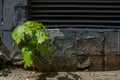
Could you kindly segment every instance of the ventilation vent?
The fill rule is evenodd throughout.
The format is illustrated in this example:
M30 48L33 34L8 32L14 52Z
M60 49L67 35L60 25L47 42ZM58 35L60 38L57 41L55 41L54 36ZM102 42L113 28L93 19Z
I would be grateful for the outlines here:
M47 27L64 28L78 27L89 28L120 28L120 0L117 1L113 0L80 0L31 0L30 5L31 19L40 22L44 23Z

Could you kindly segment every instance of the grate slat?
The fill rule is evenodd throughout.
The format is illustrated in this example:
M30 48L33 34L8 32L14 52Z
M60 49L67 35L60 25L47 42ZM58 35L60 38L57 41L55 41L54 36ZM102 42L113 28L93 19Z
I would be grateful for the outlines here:
M44 23L47 27L51 27L56 28L56 27L60 28L69 27L85 27L92 28L90 27L103 28L119 28L120 26L120 0L31 0L31 4L30 8L31 18L32 20L36 20L36 21Z

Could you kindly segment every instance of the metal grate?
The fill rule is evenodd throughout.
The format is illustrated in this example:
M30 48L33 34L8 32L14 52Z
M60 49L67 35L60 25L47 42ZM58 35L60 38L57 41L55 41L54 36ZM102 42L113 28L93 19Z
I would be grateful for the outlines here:
M56 28L56 27L61 28L65 27L67 28L74 27L93 28L120 28L120 0L31 0L30 5L31 19L34 20L44 23L47 27Z

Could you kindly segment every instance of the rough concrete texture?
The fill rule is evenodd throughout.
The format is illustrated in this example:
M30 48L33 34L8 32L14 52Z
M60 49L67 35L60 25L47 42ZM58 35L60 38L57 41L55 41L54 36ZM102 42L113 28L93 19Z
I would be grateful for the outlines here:
M99 70L111 70L107 67L110 67L106 64L110 63L114 68L117 64L118 68L120 64L118 56L107 56L111 54L117 55L115 54L120 54L119 50L120 44L120 34L119 30L105 29L89 29L71 28L67 28L65 29L49 29L48 32L50 34L51 38L51 40L49 44L48 44L50 48L53 52L54 54L53 59L52 59L54 63L54 67L59 67L58 65L59 63L61 67L59 69L61 70L67 68L66 66L67 66L71 67L69 68L65 70L79 69L77 70L86 69L93 70L97 70L98 65L99 67L98 71ZM26 20L27 16L27 0L4 0L3 13L3 37L2 41L4 46L3 48L7 48L5 50L9 49L8 50L8 52L4 52L2 51L5 55L9 56L9 59L7 60L13 60L13 64L18 64L15 62L18 62L22 60L20 52L18 48L18 47L15 46L11 37L11 33L14 27L15 27L22 23ZM109 59L109 57L116 58L113 63L113 61L106 62L109 60ZM115 65L112 64L116 63L115 64ZM1 7L1 2L0 5ZM1 15L1 11L0 13ZM105 68L106 66L107 68ZM95 67L92 67L93 66Z
M91 64L90 65L89 71L103 71L104 69L104 68L103 64L104 66L103 61L103 56L99 55L92 55L90 59Z
M70 70L74 69L74 71L77 70L83 70L88 68L88 69L92 70L94 69L90 68L91 65L95 66L97 65L101 66L101 68L98 70L102 70L102 61L102 59L100 63L96 61L96 62L97 63L93 65L92 63L96 63L95 62L91 62L95 60L91 60L91 56L94 55L102 55L103 49L103 40L105 36L104 33L105 32L89 30L73 29L53 29L55 30L50 30L47 32L51 35L52 41L52 46L55 47L51 49L54 50L55 53L59 53L55 55L62 54L64 55L62 56L57 57L58 61L55 61L54 66L61 67L59 66L60 64L62 68L60 69L64 70L62 69L68 70L66 69ZM72 61L66 58L69 56L71 56L71 57L72 60ZM72 69L71 69L68 67L72 66ZM97 70L97 66L96 68L93 68ZM73 54L75 56L72 57ZM66 65L68 66L64 67ZM73 57L74 58L74 59L72 59ZM63 67L62 64L64 65Z
M0 38L1 38L1 33L2 21L2 0L0 0ZM0 39L0 40L1 40L1 39Z
M120 55L114 54L109 54L111 55L106 55L105 58L106 59L105 62L105 69L106 71L115 70L120 70Z
M18 47L17 48L13 42L12 38L11 37L11 33L14 28L21 24L26 20L27 16L26 13L27 15L27 9L26 11L27 5L27 0L3 0L4 6L3 7L3 37L2 42L4 46L3 49L6 49L4 50L8 49L8 51L6 52L2 50L2 53L10 57L9 58L9 59L6 60L13 60L13 63L18 64L15 62L18 62L22 60L22 58L19 50ZM2 0L0 0L1 2Z
M120 45L119 38L120 40L119 36L119 34L120 36L119 31L112 31L114 32L109 31L111 32L106 32L106 38L104 50L105 50L105 57L104 55L105 61L105 67L104 65L106 71L107 70L116 70L120 69L120 53L119 50L120 52L119 48L120 50L119 46L120 47L119 43Z
M104 33L106 34L105 45L104 49L105 51L105 55L114 54L120 54L119 49L119 42L120 44L119 39L119 31L111 31Z
M4 28L2 29L7 30L11 30L18 25L22 23L26 20L26 12L27 0L4 0L3 14L4 22L3 20L4 24Z
M73 70L71 71L82 70L101 70L111 70L107 68L109 67L109 66L105 66L108 64L107 61L110 58L106 59L106 57L107 55L112 54L118 54L119 52L119 31L109 30L103 30L81 29L49 29L48 32L50 34L51 38L51 40L49 44L48 44L50 49L52 50L54 54L53 53L52 62L53 62L52 67L54 67L55 70L62 71L68 71ZM11 37L11 31L4 31L4 35L3 37L4 41L3 41L6 45L4 46L10 47L7 49L9 49L8 53L7 53L13 61L14 64L16 64L23 60L20 54L19 48L12 45L14 44ZM118 62L114 65L113 65L114 63L113 62L109 62L109 64L110 65L116 69L118 69L119 64L116 64L120 62L120 60L116 59L115 62ZM113 59L112 57L111 55L111 59ZM107 67L106 68L102 68L105 67ZM112 68L111 69L112 71Z
M81 70L91 70L89 71L96 70L94 71L100 70L98 71L107 70L115 70L120 69L117 67L120 67L120 61L118 56L113 56L116 55L118 55L119 51L119 31L109 30L100 30L82 29L77 29L73 28L75 29L49 29L48 32L51 36L52 39L49 45L52 50L53 50L54 54L52 61L53 61L53 65L54 69L59 67L58 71L65 71L74 70L72 71ZM113 54L115 54L114 55L110 55ZM111 59L111 60L108 59L112 58ZM110 68L113 67L115 68Z
M12 30L19 25L23 23L26 19L27 15L25 14L27 14L26 10L27 12L26 8L27 4L27 0L4 0L3 4L4 2L3 11L3 37L2 41L5 47L9 49L9 52L12 54L7 53L9 54L11 59L17 59L15 57L19 56L17 57L21 56L17 54L19 53L16 54L14 50L16 49L14 46L13 39L12 41L11 34ZM13 56L14 54L14 58Z
M2 14L2 0L0 0L0 24L1 26Z
M74 29L50 29L47 31L50 35L51 36L51 40L49 44L48 42L49 48L53 51L54 55L53 53L52 63L53 61L52 68L53 66L55 70L62 71L66 71L73 70L71 71L82 70L91 70L89 71L96 70L102 71L100 70L117 70L120 65L120 61L118 56L110 56L111 58L113 57L114 61L110 60L112 61L110 62L109 58L110 59L108 55L113 54L118 55L119 53L119 31L113 30L108 30L98 29L94 30L90 29L78 29L72 28ZM13 63L15 64L21 60L22 60L19 49L15 47L13 47L13 42L11 38L11 32L9 31L3 32L5 32L4 35L6 35L2 38L4 38L5 45L6 43L9 48L10 54L10 58L13 59ZM114 67L114 69L109 67L108 64L113 67ZM108 61L109 59L109 62L106 61ZM11 53L12 51L12 55Z
M66 54L61 54L57 53L53 55L52 58L52 66L54 69L54 71L77 71L77 56L76 55ZM58 67L59 67L59 68L58 69Z
M11 62L11 59L13 63L16 64L18 64L16 62L22 61L23 58L21 57L20 50L14 43L11 36L11 31L4 31L3 34L4 34L3 39L4 40L2 44L1 51L2 51L2 55L7 55L3 57L5 58L3 59L10 60ZM6 56L7 56L7 57L6 58Z
M101 54L102 48L102 43L105 36L103 34L105 33L103 32L91 30L82 29L78 29L72 28L74 29L51 29L47 32L51 35L52 41L52 45L55 45L53 46L54 48L52 49L55 49L55 52L62 53L60 52L64 53L68 53L80 55L84 54L84 53L92 55L89 53L96 54ZM81 48L82 46L82 50ZM88 52L85 52L86 51Z

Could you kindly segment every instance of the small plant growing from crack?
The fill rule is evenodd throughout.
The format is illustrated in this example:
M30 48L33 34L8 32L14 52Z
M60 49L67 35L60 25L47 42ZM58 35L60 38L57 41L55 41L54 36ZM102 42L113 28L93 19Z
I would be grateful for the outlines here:
M52 54L51 50L48 49L47 45L45 45L45 41L49 40L50 38L48 34L46 32L46 27L41 23L36 22L32 21L27 21L25 22L21 25L15 28L12 33L12 37L16 44L20 47L21 51L24 61L24 67L25 69L31 67L33 63L33 61L35 57L36 53L42 54L41 55L41 57L43 56L42 55L50 56ZM42 59L43 59L43 58L40 58Z

